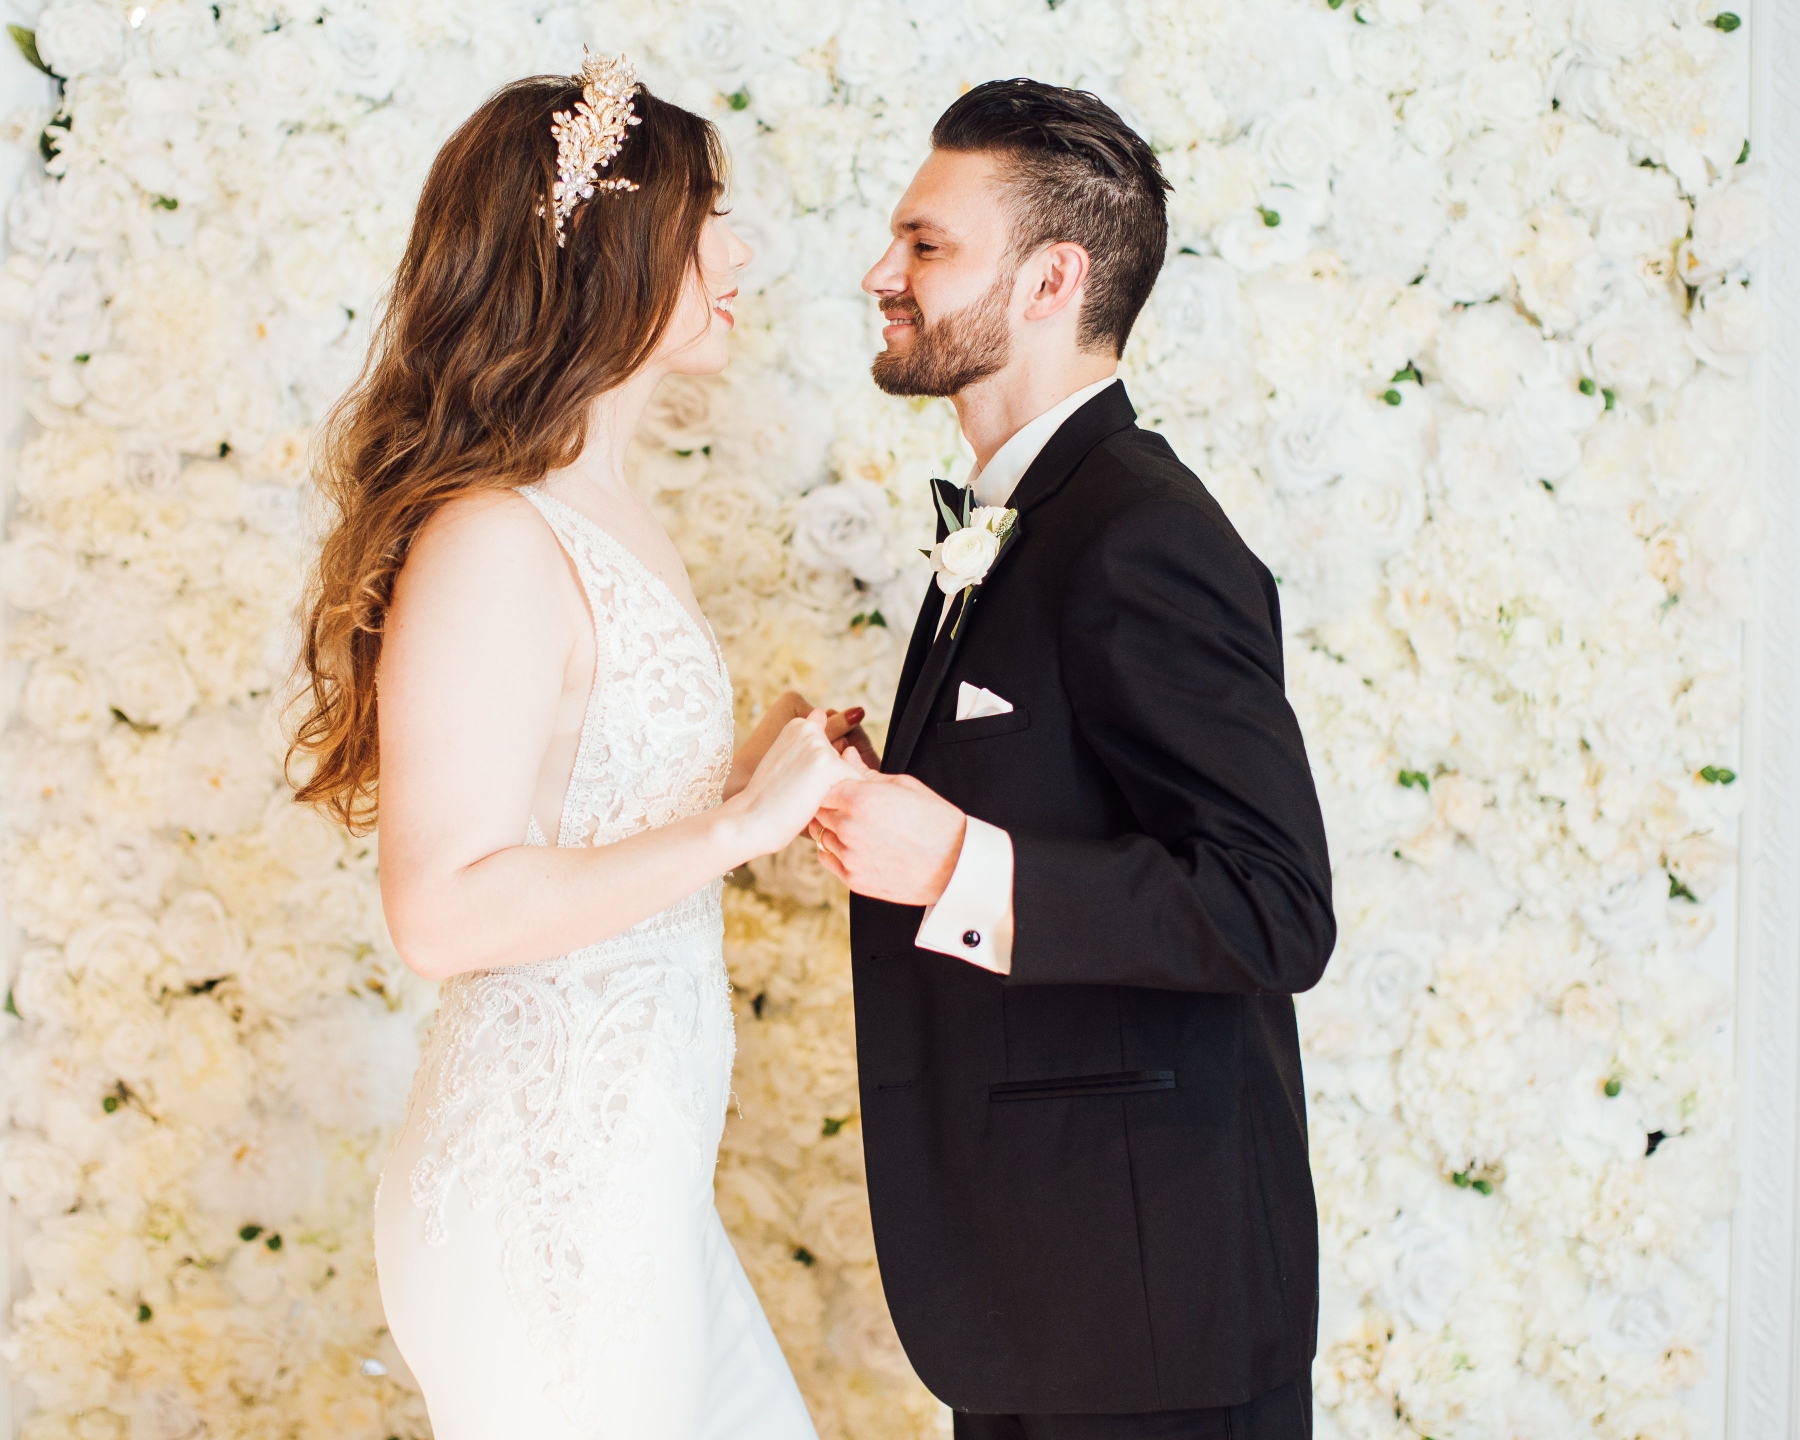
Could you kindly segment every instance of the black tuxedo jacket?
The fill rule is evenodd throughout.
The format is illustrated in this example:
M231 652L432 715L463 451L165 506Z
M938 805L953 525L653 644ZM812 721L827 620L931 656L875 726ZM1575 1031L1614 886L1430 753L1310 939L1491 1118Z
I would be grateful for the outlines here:
M1055 433L1014 491L1019 531L975 593L956 633L934 637L941 592L929 590L902 673L883 771L911 773L970 814L1009 830L1015 852L1013 969L1006 978L913 945L922 910L852 897L857 1044L870 1202L884 1288L902 1343L924 1383L954 1408L990 1413L1124 1413L1234 1405L1307 1373L1317 1333L1317 1232L1292 994L1317 982L1335 941L1326 840L1302 739L1285 695L1276 585L1207 492L1159 435L1139 428L1122 383L1090 400ZM956 721L955 694L963 679L1012 701L1011 714Z

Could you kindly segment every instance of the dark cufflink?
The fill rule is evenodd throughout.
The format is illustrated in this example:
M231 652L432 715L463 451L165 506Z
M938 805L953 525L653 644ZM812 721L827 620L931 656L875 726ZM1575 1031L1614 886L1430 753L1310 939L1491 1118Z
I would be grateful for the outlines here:
M970 948L977 948L981 942L981 936L979 931L972 929L964 932L961 938L964 945Z

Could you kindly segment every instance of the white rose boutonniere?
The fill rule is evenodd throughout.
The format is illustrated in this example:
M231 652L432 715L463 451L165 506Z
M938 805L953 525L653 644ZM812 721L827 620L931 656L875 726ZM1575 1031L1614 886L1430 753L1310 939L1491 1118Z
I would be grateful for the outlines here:
M1017 532L1018 511L1000 506L972 507L972 492L965 490L962 515L958 516L934 490L934 496L949 527L949 533L927 553L939 588L949 596L982 583L1001 553Z

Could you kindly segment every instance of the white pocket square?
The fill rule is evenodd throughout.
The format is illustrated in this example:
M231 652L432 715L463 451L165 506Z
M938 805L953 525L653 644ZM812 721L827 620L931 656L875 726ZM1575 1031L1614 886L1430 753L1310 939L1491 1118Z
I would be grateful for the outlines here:
M961 720L1011 713L1014 708L1010 702L982 687L972 685L967 682L960 682L957 700L956 719Z

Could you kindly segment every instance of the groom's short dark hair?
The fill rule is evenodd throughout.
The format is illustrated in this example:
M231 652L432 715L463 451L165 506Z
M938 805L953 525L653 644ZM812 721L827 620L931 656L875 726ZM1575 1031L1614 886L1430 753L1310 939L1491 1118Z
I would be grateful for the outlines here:
M1007 161L1009 204L1014 225L1011 253L1019 260L1044 245L1068 240L1083 246L1092 261L1076 338L1083 349L1094 350L1104 343L1120 354L1137 316L1148 297L1164 261L1167 243L1166 192L1172 189L1148 143L1092 93L1021 78L989 81L968 91L944 112L932 131L932 146L952 152L993 152Z

